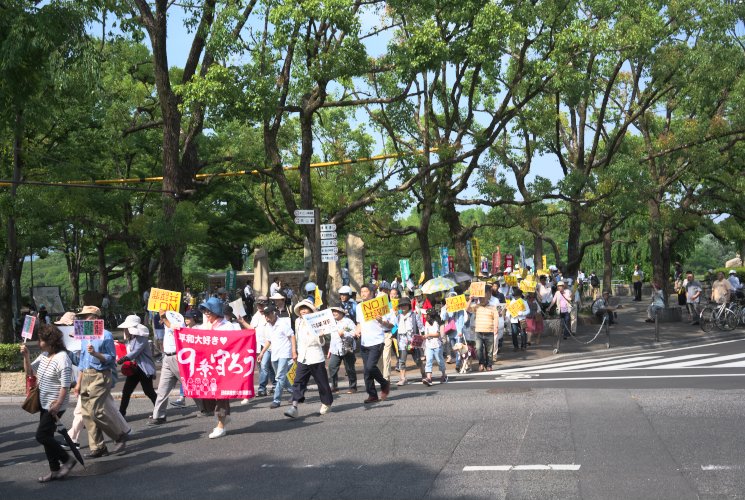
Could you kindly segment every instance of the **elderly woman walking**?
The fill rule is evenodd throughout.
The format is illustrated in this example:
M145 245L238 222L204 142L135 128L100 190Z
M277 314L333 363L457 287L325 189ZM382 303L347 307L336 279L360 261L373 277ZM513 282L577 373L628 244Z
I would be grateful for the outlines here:
M52 325L42 324L39 329L39 346L42 352L34 361L30 363L29 352L25 344L21 345L20 350L23 356L25 372L27 376L37 376L41 407L39 424L36 434L36 439L44 448L50 469L50 473L37 479L40 483L65 478L76 463L75 459L68 454L54 438L54 433L56 426L56 421L64 412L69 400L68 388L71 384L72 364L66 352L62 335L58 328Z
M125 330L125 340L127 340L127 354L116 361L121 367L122 374L126 376L119 411L122 416L126 416L128 405L132 394L137 385L140 384L146 396L155 404L157 396L153 386L156 370L149 346L149 328L142 324L139 316L131 315L126 317L124 322L117 327Z

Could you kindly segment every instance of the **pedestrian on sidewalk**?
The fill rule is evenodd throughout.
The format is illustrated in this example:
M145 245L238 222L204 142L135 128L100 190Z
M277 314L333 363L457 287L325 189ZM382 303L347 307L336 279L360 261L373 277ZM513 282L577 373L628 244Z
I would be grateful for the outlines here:
M634 301L642 301L642 289L644 278L644 274L639 265L637 264L634 269L632 276L632 281L634 293Z
M110 331L104 329L104 334L102 339L83 340L81 344L81 356L79 366L81 373L74 390L81 400L82 417L85 426L88 431L88 439L90 451L86 458L98 458L109 454L103 438L105 434L115 441L113 452L118 453L124 451L129 436L113 416L106 412L106 400L111 397L111 389L116 379L115 349L113 337ZM80 320L101 320L101 312L98 307L87 305L75 316Z
M475 347L479 360L479 371L492 371L495 340L499 333L499 324L500 314L496 306L491 304L491 289L485 286L485 296L480 298L474 297L470 297L469 302L468 312L474 315Z
M378 366L379 361L383 353L386 329L390 330L393 326L385 316L379 314L375 317L365 322L361 302L357 307L356 313L357 321L356 335L360 338L361 344L360 350L363 361L365 386L368 398L363 401L368 404L387 399L390 389L390 382L386 379ZM372 299L371 285L363 284L360 288L360 297L362 302ZM376 380L381 386L381 396L379 399L375 384Z
M312 301L306 299L297 303L294 308L294 312L298 317L296 321L297 361L296 373L292 390L292 406L285 411L284 415L291 418L297 417L298 413L297 407L299 402L304 399L304 395L307 389L307 385L311 377L316 381L321 402L321 406L319 410L320 415L325 415L330 409L333 402L333 397L329 383L323 348L325 338L323 334L319 335L304 318L308 314L317 312L317 309Z
M572 299L571 291L567 290L564 281L559 281L557 284L557 290L548 308L550 308L556 305L559 312L562 328L563 339L567 339L571 332L571 321Z
M432 386L432 380L433 362L436 361L441 372L440 382L445 384L448 380L445 361L443 355L443 338L445 338L445 333L439 322L439 315L436 309L430 309L427 313L427 321L424 327L423 333L425 338L425 353L426 357L425 376L422 380L422 383L428 386Z
M400 375L396 386L403 386L408 383L406 365L407 355L410 353L420 371L422 379L426 378L424 367L424 361L426 358L420 342L416 347L413 342L415 334L420 337L422 336L418 333L423 330L423 326L419 322L419 316L412 311L411 302L409 298L405 297L399 300L399 308L401 312L398 319L398 344L399 350L398 367Z
M68 405L69 398L68 389L71 383L72 364L66 352L62 334L57 327L52 325L42 324L38 330L39 347L42 353L31 363L26 344L21 344L20 351L23 357L24 369L27 376L36 376L37 380L41 407L39 424L36 433L36 440L43 446L50 470L49 474L39 477L38 481L42 483L65 478L76 463L75 458L69 455L54 438L54 434L56 427L56 420L62 416Z
M549 310L549 306L551 303L552 296L551 287L547 283L547 278L544 274L539 277L539 282L536 288L537 298L540 304L542 311L547 315Z
M698 325L700 312L699 310L700 298L702 291L702 287L699 281L695 279L692 271L688 271L686 274L686 303L692 325Z
M340 305L335 305L330 308L337 323L337 334L332 334L328 354L328 367L332 388L332 393L338 393L338 372L342 361L344 364L349 386L347 393L352 394L357 392L357 378L355 368L356 359L355 352L356 345L354 332L355 328L354 322L348 317L346 317L346 310Z
M652 294L651 303L648 307L647 312L647 318L645 321L653 324L659 311L665 308L664 297L664 291L662 288L661 283L657 280L652 280Z
M511 327L511 331L513 346L515 351L523 350L527 350L527 342L526 319L530 307L523 297L522 290L515 286L512 293L513 297L513 302L521 303L522 309L514 316L510 313L508 308L507 315Z
M156 374L155 365L149 347L149 329L141 323L140 317L136 315L131 315L126 317L124 322L116 327L125 330L124 338L127 342L127 355L120 357L116 363L121 366L122 374L126 376L119 409L120 415L125 416L131 396L138 383L142 386L143 391L154 406L157 396L152 384Z
M281 404L281 396L284 389L291 391L292 387L287 380L287 374L292 364L297 358L296 339L288 319L279 317L280 312L272 302L264 307L264 315L266 320L264 345L256 360L261 364L265 356L269 355L276 377L273 400L269 409L277 409Z
M717 279L712 284L710 300L718 304L729 303L734 295L734 289L732 285L725 277L723 272L717 272Z

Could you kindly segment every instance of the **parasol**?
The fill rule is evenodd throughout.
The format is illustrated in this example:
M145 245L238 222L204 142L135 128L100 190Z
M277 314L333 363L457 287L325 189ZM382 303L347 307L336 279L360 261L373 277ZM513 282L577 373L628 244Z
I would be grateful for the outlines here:
M449 279L459 284L473 280L472 276L466 273L462 272L454 272L446 274L442 277Z
M446 291L457 286L457 283L448 278L442 277L437 277L426 282L422 287L423 293L428 294L433 294L439 292Z

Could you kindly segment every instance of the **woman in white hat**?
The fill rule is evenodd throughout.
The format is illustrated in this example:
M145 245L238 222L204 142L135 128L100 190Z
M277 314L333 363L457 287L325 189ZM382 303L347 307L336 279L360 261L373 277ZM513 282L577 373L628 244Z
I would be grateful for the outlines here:
M555 305L556 305L560 315L563 332L563 339L567 339L569 334L571 333L571 324L572 296L571 291L567 290L564 281L559 281L557 284L557 290L549 306L549 309Z
M119 411L123 417L125 416L132 393L139 383L142 387L143 391L154 405L157 398L153 385L156 371L149 347L149 329L141 323L140 317L136 315L130 315L117 327L124 330L124 337L127 342L127 355L120 357L116 363L121 366L121 373L126 376Z
M333 401L333 397L327 374L323 349L324 336L317 333L305 319L305 315L318 311L311 300L306 299L297 303L294 308L294 312L298 317L295 324L295 333L297 344L297 364L296 373L292 390L292 406L284 412L285 416L295 418L298 414L297 405L304 395L308 382L312 376L317 385L322 404L319 412L322 416L328 412Z

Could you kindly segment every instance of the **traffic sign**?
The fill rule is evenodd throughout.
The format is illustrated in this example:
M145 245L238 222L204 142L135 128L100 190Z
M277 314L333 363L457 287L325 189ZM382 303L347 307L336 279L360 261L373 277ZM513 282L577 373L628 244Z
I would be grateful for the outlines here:
M337 237L337 233L333 231L321 231L321 238L324 239L334 239L334 241Z
M321 247L336 247L338 246L337 241L336 239L322 239L321 242Z
M338 252L338 248L336 247L322 247L321 249L321 253L322 255L331 254L337 254Z
M338 255L326 254L322 254L321 259L322 262L335 262L339 260L339 259Z
M311 216L312 217L296 217L294 218L294 222L299 225L314 225L315 223L315 218Z
M294 216L297 217L314 217L314 211L315 210L312 209L308 210L295 210L294 212Z
M327 231L335 231L337 227L336 224L321 224L320 227L320 231L324 232Z

